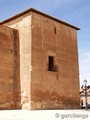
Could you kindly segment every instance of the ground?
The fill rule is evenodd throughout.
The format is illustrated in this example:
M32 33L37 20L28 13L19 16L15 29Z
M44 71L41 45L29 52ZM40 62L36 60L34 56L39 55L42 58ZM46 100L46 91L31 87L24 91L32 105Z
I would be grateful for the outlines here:
M25 110L1 110L0 113L0 120L65 120L63 119L68 120L72 119L70 120L74 120L78 119L76 120L81 120L85 119L86 120L90 120L90 112L89 110L85 111L87 110L37 110L33 111Z

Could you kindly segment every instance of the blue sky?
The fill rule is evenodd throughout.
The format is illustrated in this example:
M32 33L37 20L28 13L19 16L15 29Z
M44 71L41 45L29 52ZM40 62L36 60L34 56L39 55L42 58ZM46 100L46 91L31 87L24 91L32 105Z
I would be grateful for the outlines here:
M0 0L0 21L1 21L16 14L25 10L31 7L32 7L46 13L62 20L64 20L64 21L79 27L82 30L78 31L78 44L79 50L78 48L79 54L79 63L80 77L80 81L81 85L83 84L83 80L86 79L88 80L88 84L90 84L90 39L90 12L90 0Z

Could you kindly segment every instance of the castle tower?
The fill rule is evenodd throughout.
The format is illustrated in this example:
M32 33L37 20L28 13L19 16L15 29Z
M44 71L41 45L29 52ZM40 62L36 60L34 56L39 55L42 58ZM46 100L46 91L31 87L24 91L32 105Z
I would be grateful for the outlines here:
M1 24L9 27L18 30L19 38L19 47L20 61L19 59L20 65L20 96L21 102L16 104L22 105L21 106L21 108L24 109L66 109L79 108L80 101L79 94L79 74L78 57L77 36L77 32L78 28L70 24L60 20L41 12L31 8L6 20L1 22Z

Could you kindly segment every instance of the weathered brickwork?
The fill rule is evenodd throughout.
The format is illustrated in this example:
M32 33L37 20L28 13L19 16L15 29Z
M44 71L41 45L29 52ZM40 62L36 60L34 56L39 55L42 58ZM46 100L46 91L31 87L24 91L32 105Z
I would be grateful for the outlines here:
M78 64L78 60L77 41L76 30L65 25L59 23L53 20L48 19L50 18L42 17L42 16L35 13L33 13L32 24L33 27L32 32L32 70L31 92L31 98L33 107L31 108L38 109L50 109L71 108L75 108L79 107L79 77ZM48 71L48 55L54 56L55 58L55 64L57 67L57 71L55 72ZM56 31L53 30L56 29Z
M14 109L16 108L18 103L20 100L20 89L19 68L19 52L18 35L18 31L13 29L11 29L5 26L0 25L0 109Z
M18 29L19 33L19 39L20 55L20 79L21 95L21 103L22 109L30 109L30 91L31 87L30 89L31 84L30 86L31 80L31 14L30 12L26 14L22 16L21 16L16 19L5 24L6 25L12 28Z
M77 32L78 28L74 26L68 24L55 19L35 10L31 9L24 13L22 13L16 17L14 17L9 20L2 22L2 24L4 24L19 31L19 35L20 57L20 81L21 103L21 109L64 109L79 108L80 104L79 91L79 75L78 58L77 37ZM54 63L53 70L49 70L51 65L51 68Z

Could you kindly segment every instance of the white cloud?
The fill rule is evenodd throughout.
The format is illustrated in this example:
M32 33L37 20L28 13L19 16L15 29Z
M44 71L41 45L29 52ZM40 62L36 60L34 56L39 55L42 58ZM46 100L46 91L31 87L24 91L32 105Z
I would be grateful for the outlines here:
M83 80L86 79L87 79L89 86L90 84L90 51L84 50L80 50L79 55L79 61L80 75L80 80L81 86L83 84Z

